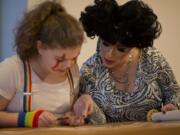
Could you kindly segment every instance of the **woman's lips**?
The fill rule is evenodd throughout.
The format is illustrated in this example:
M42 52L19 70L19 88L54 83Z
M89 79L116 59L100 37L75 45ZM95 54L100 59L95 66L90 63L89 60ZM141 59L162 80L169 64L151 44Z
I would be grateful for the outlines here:
M114 61L106 59L107 58L104 58L105 64L110 65L114 63Z

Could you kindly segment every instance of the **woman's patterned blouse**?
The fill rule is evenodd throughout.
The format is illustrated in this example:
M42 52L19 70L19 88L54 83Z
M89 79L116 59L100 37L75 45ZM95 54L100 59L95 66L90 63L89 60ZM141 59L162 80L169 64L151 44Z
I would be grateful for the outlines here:
M115 84L113 80L111 80L108 70L105 66L103 66L101 58L98 51L90 58L84 63L81 69L80 88L80 94L87 93L91 95L94 101L98 106L104 113L108 122L133 121L141 121L146 120L147 112L152 109L156 109L160 110L162 102L164 104L171 103L175 105L178 103L177 96L180 96L180 88L174 76L173 72L171 68L165 59L160 52L156 50L156 48L150 47L141 50L141 53L136 74L136 78L134 84L134 88L131 93L126 92L115 89Z

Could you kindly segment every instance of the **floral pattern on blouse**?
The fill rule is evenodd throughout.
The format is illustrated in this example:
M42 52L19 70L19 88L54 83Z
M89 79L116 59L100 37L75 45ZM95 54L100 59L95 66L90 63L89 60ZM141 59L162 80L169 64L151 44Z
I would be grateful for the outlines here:
M110 75L107 68L103 66L101 58L98 51L90 58L84 63L81 69L80 88L80 94L87 93L91 95L94 101L104 113L108 122L133 121L142 121L146 120L146 116L148 111L154 108L160 110L162 102L164 104L171 103L176 105L178 101L177 100L177 96L180 95L180 88L174 76L173 72L171 68L165 59L159 51L156 48L150 47L141 50L141 54L136 74L136 78L134 83L134 87L131 93L115 90L115 84L113 80L111 80Z

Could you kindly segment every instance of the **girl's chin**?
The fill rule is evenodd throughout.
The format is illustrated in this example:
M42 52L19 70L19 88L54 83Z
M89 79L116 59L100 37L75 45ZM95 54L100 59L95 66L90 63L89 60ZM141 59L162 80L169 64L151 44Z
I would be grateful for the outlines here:
M54 75L55 74L59 74L62 75L66 74L66 69L65 71L61 70L53 70Z
M63 74L66 74L66 71L57 71L57 73L65 75Z

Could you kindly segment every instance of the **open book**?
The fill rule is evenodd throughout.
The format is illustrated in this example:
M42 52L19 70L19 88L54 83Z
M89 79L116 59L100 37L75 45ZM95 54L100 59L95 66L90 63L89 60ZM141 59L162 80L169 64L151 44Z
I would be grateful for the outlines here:
M174 111L169 111L164 114L165 113L160 112L156 112L152 114L151 118L153 122L168 121L180 121L180 110L172 110Z

